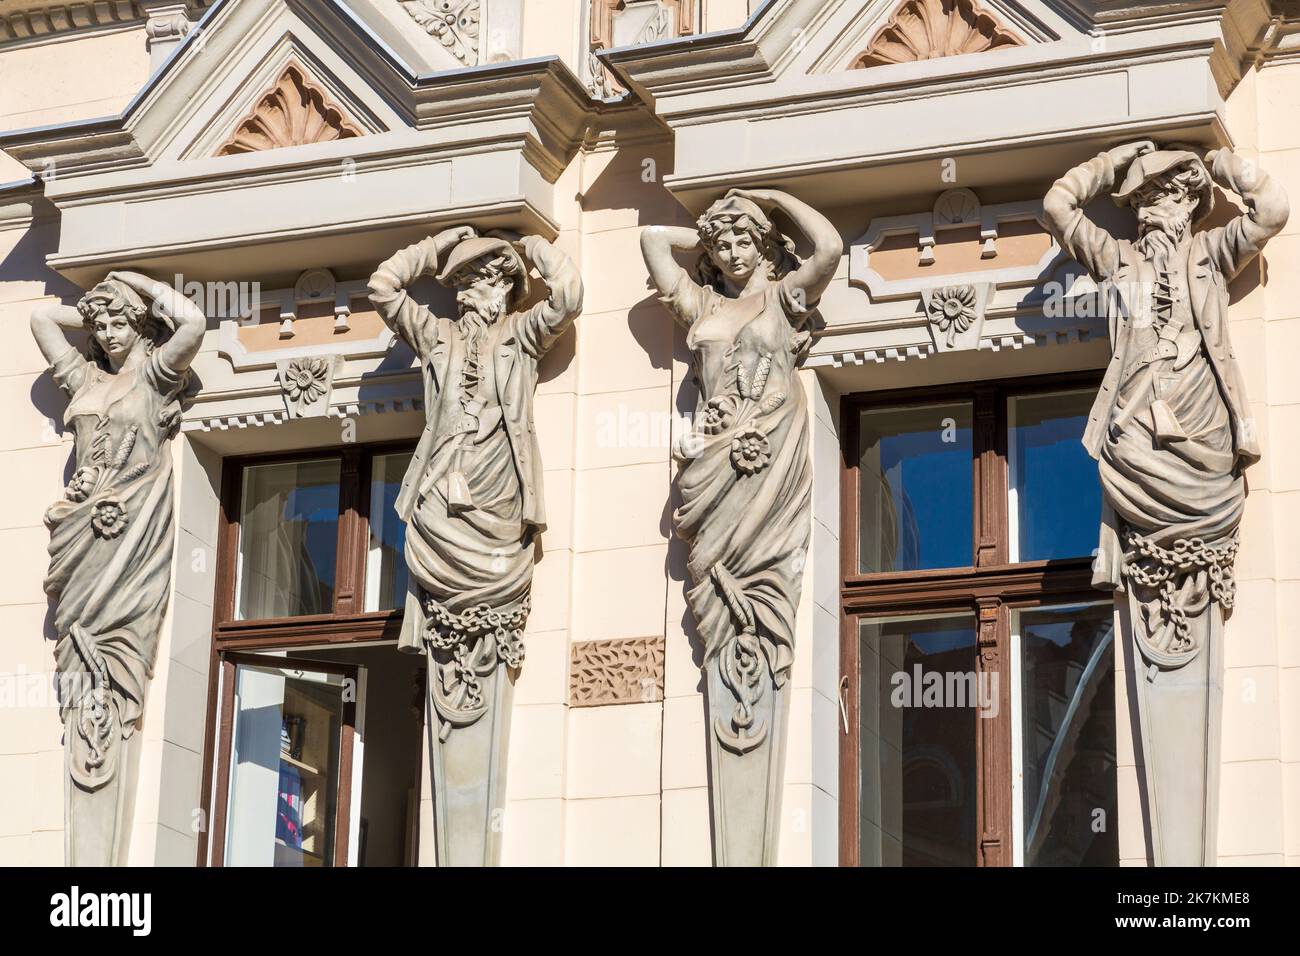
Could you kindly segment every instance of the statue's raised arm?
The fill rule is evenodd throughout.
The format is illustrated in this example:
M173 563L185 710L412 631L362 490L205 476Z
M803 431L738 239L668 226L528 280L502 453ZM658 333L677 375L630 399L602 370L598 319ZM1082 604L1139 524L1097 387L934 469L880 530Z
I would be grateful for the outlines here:
M43 587L54 602L55 651L68 778L65 804L66 862L75 866L124 864L130 800L141 737L138 733L169 595L174 529L174 502L170 442L177 429L190 366L199 349L206 326L202 311L178 292L137 272L112 272L73 307L49 304L36 308L31 321L32 331L57 383L70 399L63 421L74 435L75 470L61 498L46 511L51 561ZM79 327L89 332L85 355L67 337Z
M1289 209L1284 192L1253 164L1228 151L1138 142L1118 146L1070 170L1051 187L1044 200L1044 222L1066 251L1096 278L1108 322L1111 356L1084 433L1084 444L1098 463L1104 502L1093 584L1114 591L1137 664L1138 709L1143 728L1148 795L1158 827L1153 839L1156 865L1198 865L1215 858L1215 847L1204 838L1212 826L1217 767L1212 747L1225 617L1236 601L1233 570L1247 490L1244 472L1261 455L1243 378L1229 339L1229 282L1285 224ZM1137 239L1117 236L1085 216L1084 206L1104 192L1136 216ZM1215 205L1215 183L1239 195L1247 209L1223 225L1197 231Z
M774 863L788 688L803 567L810 535L809 415L798 371L812 341L807 318L834 276L842 255L842 240L831 223L808 205L781 191L733 189L707 209L694 228L652 226L642 230L641 245L649 274L667 308L686 329L698 395L693 427L676 445L682 503L673 516L676 533L689 544L690 603L704 646L715 820L715 860L721 865L757 865ZM808 239L813 250L805 262L794 255L794 243L779 231L771 213L779 209ZM675 260L676 253L697 254L691 273Z

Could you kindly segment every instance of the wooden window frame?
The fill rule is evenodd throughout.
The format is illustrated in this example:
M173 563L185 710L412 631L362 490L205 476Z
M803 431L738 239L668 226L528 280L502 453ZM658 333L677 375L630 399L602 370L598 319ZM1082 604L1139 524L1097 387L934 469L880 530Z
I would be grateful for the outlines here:
M212 867L224 866L234 724L235 684L237 668L241 665L272 669L296 667L319 672L341 675L358 685L359 665L294 656L286 658L240 652L228 652L221 657L223 697L220 717L221 737L213 836ZM339 730L338 784L335 811L333 867L347 867L349 860L354 740L356 725L356 700L344 698Z
M400 633L404 607L370 612L363 611L370 516L370 484L374 456L414 451L414 439L339 447L335 445L300 450L229 457L223 460L217 547L217 562L203 757L201 820L207 824L198 833L197 866L210 865L219 866L224 853L224 829L228 798L229 750L233 700L233 688L222 680L233 679L233 663L270 651L395 641ZM244 473L249 466L307 461L321 459L340 459L338 528L333 607L331 613L246 620L236 620L236 583ZM323 671L347 665L315 661ZM346 742L350 766L351 737ZM345 838L347 822L340 823ZM346 786L351 786L349 765Z
M1007 412L1009 397L1097 389L1102 372L1094 370L956 384L847 394L841 399L841 475L840 702L844 715L839 751L839 856L842 867L860 865L860 621L871 618L966 612L974 617L977 632L976 673L997 673L999 702L997 717L976 718L977 866L1010 866L1013 862L1010 632L1012 610L1048 605L1096 602L1104 593L1092 587L1092 557L1009 563ZM972 566L900 572L861 573L860 566L859 424L862 411L968 401L972 408Z

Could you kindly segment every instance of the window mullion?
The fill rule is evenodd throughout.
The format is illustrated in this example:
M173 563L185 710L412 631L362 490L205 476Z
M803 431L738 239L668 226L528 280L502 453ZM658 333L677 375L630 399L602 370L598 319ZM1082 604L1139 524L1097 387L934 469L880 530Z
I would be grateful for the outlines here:
M975 525L975 568L983 568L1005 563L1006 516L1005 511L1005 471L1001 449L1003 442L998 432L1004 428L999 408L1003 396L994 386L980 386L974 390L973 484Z
M1011 729L1009 665L1007 649L1009 642L1009 611L998 597L978 600L978 643L976 683L979 695L990 694L994 702L990 714L981 707L976 708L977 736L979 851L977 858L980 866L1008 866L1011 862Z
M358 599L362 591L359 580L364 571L360 552L365 548L360 538L359 502L361 493L361 452L355 448L343 452L340 479L339 506L334 613L340 615L357 613Z

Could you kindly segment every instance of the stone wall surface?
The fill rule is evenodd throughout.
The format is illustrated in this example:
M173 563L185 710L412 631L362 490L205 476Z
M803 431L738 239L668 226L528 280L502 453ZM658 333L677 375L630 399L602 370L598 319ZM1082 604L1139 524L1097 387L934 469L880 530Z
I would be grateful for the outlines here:
M535 407L549 520L535 572L525 665L514 693L502 862L507 865L709 865L710 822L701 649L686 601L686 548L672 534L674 421L695 408L685 336L653 293L637 242L645 225L691 225L694 219L663 183L673 172L674 142L665 125L644 110L616 134L590 137L554 183L556 244L579 266L586 288L582 315L542 362ZM1261 431L1264 460L1252 470L1237 570L1238 604L1226 630L1218 849L1221 864L1300 865L1300 509L1300 219L1294 220L1231 286L1231 333ZM48 560L42 515L68 478L71 438L62 425L63 403L28 332L32 308L53 298L74 303L80 290L44 263L58 249L59 221L52 205L37 199L32 214L0 217L0 506L0 677L30 698L0 706L0 865L59 865L63 858L62 730L53 700L37 700L53 669L51 625L42 580ZM173 444L178 506L173 591L143 728L144 742L129 858L131 865L189 865L195 861L207 706L222 453L310 446L322 433L294 423L222 435L186 431ZM840 395L845 392L956 379L989 357L801 371L812 421L813 531L799 609L779 859L784 866L838 863ZM0 48L0 131L115 114L144 86L150 68L143 27ZM1237 147L1300 198L1300 63L1283 60L1247 72L1226 100L1227 129ZM558 53L580 72L579 0L527 0L523 28L523 56ZM1118 657L1120 853L1125 865L1146 864L1138 773ZM575 701L573 662L601 657L588 643L618 642L650 693ZM946 186L882 202L825 209L849 242L876 216L920 209ZM998 188L1006 201L1038 197L1058 169L1049 162ZM750 14L746 0L709 0L703 8L706 30L732 29ZM388 439L418 436L420 417L411 413L368 428ZM855 302L846 255L825 302ZM434 862L427 771L423 796L421 863ZM196 368L221 364L213 322ZM1065 354L1056 367L1096 368L1095 352ZM25 177L26 169L0 152L0 182Z

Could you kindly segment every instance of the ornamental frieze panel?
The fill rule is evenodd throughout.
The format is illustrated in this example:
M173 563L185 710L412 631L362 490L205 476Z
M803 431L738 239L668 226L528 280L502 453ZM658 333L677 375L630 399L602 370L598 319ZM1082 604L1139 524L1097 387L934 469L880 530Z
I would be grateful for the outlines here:
M655 702L663 699L665 646L663 636L576 642L571 648L569 671L569 703L573 708L614 704Z
M1107 329L1096 300L1096 287L1078 264L1069 258L1041 222L1042 206L1036 199L984 205L974 190L956 187L938 195L929 210L873 219L859 238L850 245L848 287L832 289L822 310L827 325L814 345L807 363L812 368L920 359L947 352L1012 350L1035 346L1076 344L1105 339Z

